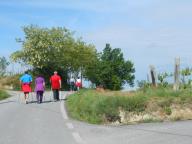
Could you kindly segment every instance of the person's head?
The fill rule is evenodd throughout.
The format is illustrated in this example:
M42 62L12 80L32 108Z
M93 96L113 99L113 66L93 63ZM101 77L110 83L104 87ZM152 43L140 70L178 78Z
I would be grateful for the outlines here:
M25 74L28 74L28 71L25 71Z
M59 73L56 71L54 71L54 75L57 75Z
M38 74L37 77L43 77L42 74Z

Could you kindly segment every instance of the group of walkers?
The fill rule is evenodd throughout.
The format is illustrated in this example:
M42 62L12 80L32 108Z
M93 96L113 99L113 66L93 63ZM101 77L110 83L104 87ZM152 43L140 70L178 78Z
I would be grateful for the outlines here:
M24 91L24 97L26 105L28 103L29 93L32 92L31 86L32 80L32 76L27 72L26 71L24 75L20 77L20 81L22 89L23 93ZM54 101L58 101L59 99L59 90L60 90L62 85L61 81L61 77L58 74L56 70L53 75L50 78L51 87L53 92ZM35 90L34 90L36 93L37 99L37 103L42 103L43 98L43 94L45 90L45 80L43 76L42 75L38 75L35 80Z
M70 85L70 91L75 91L75 89L79 90L82 86L81 80L79 76L75 82L75 80L73 76L72 76L69 81Z

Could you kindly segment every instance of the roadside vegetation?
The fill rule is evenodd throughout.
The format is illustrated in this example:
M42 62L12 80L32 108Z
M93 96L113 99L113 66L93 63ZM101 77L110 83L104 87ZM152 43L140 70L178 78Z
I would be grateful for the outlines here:
M0 100L2 100L8 98L9 96L5 91L1 90L0 91Z
M19 79L21 75L19 74L15 75L9 76L0 77L0 87L1 87L5 89L14 90L21 90L21 86L19 80Z
M133 92L108 91L87 90L83 90L72 95L68 97L67 102L67 108L70 116L73 118L91 123L98 124L125 124L145 122L152 122L181 120L185 120L192 119L192 93L191 89L180 90L179 92L175 92L170 87L164 88L160 87L155 89L149 88L143 89Z

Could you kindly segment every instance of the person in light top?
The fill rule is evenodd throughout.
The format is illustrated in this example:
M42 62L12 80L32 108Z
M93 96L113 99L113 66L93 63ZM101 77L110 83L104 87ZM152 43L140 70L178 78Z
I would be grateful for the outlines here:
M75 84L75 80L73 76L71 76L69 81L70 85L70 91L74 91Z
M81 80L79 76L76 81L76 84L75 84L77 88L78 91L82 86Z

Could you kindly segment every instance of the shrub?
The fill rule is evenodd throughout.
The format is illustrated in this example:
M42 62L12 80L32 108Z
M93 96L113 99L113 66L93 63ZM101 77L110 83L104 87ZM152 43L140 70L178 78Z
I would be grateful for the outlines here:
M0 91L0 100L4 99L9 97L9 96L5 91L1 90Z
M164 110L167 115L171 115L172 111L170 107L164 107Z

